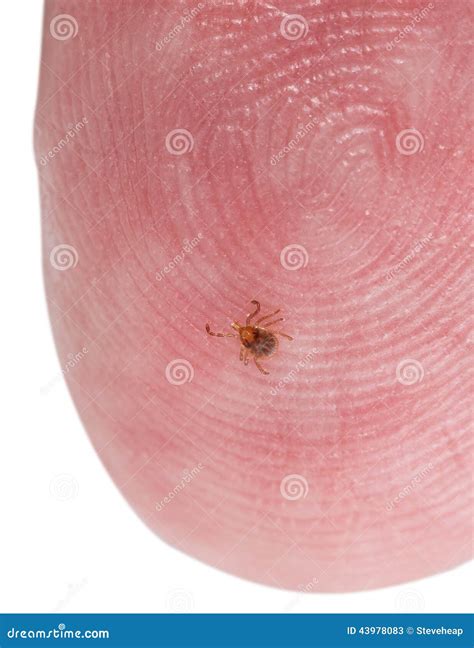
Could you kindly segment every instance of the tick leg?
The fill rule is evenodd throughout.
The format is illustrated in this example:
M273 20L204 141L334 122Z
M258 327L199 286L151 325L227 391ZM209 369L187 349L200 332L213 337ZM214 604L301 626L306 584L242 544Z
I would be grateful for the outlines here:
M254 300L252 300L251 303L256 305L256 308L254 312L247 315L246 321L246 325L248 326L250 322L260 311L260 304L258 301Z
M206 330L209 335L219 337L236 337L236 334L226 333L216 333L211 331L210 328L209 324L206 324Z
M293 340L294 338L282 332L277 331L273 331L271 332L275 335L279 335L284 337L290 340Z
M257 325L261 322L275 315L281 311L281 309L278 309L272 313L265 315L255 322L255 325Z
M262 373L265 375L268 375L269 373L268 371L263 368L261 364L257 361L256 357L254 357L254 361L257 367L260 371Z
M243 346L241 346L240 351L240 360L244 362L244 365L248 365L248 350Z
M272 325L276 323L284 320L284 318L281 318L274 320L271 322L266 323L263 325L265 329Z

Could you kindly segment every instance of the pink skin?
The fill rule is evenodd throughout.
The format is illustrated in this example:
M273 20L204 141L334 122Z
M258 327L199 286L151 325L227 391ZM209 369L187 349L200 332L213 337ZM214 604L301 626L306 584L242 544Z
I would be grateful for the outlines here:
M142 519L164 540L203 561L240 576L279 587L337 592L377 587L426 576L461 563L471 557L470 370L468 347L470 305L469 250L470 17L468 0L426 3L427 11L414 20L415 1L358 0L201 2L104 0L96 2L48 0L46 7L36 134L37 157L55 153L39 164L44 230L44 264L48 301L62 367L80 352L64 372L83 423L112 478ZM271 373L267 376L239 361L239 340L209 337L204 328L231 333L230 322L244 323L252 298L261 301L263 315L281 307L285 321L275 326L295 339L280 338L278 354L262 363ZM51 19L66 12L77 22L77 35L61 40L50 35ZM285 12L304 16L309 32L294 40L283 36ZM53 247L71 244L74 267L60 271L49 261ZM185 128L192 136L193 149L177 156L169 132ZM87 121L57 150L52 149L84 117ZM414 128L412 153L400 132Z

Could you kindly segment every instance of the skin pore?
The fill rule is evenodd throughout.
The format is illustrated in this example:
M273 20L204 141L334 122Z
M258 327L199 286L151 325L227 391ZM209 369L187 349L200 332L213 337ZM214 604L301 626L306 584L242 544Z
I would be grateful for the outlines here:
M434 1L421 6L410 0L231 1L96 0L47 0L35 136L43 219L44 272L49 309L61 366L77 359L64 373L83 424L110 475L140 517L167 543L229 573L274 586L315 591L344 591L378 587L426 576L455 566L471 557L471 382L470 331L471 299L469 216L472 175L470 169L470 3ZM239 361L239 340L211 338L204 328L232 334L231 321L243 322L257 299L264 314L283 309L282 330L294 340L280 339L278 352L263 363L269 375Z

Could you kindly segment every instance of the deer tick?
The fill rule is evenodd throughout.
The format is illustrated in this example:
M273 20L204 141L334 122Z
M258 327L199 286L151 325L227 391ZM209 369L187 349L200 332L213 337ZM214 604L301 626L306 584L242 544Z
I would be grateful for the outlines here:
M279 345L277 336L281 336L293 341L292 337L282 332L270 330L270 327L278 322L282 322L284 318L280 317L272 321L266 321L279 313L281 309L275 311L258 319L253 323L250 322L260 313L260 302L253 300L250 302L255 305L255 310L247 315L245 325L241 325L237 322L232 322L231 326L237 333L215 333L210 330L209 324L206 324L206 330L209 335L219 337L240 337L240 360L244 362L244 366L248 364L250 355L252 356L257 367L263 374L268 375L269 373L260 363L261 359L271 358L277 350Z

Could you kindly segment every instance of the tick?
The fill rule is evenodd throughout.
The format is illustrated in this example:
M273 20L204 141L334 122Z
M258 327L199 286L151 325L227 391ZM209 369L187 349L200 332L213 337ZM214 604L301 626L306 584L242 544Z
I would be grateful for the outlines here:
M247 315L245 325L241 325L237 322L232 322L231 326L237 333L215 333L210 330L210 325L206 323L206 330L209 335L219 337L240 337L240 360L244 362L244 365L248 365L249 359L252 356L257 367L263 374L268 375L269 373L261 364L259 360L269 358L275 354L279 345L278 335L293 341L292 337L283 332L270 330L271 326L284 320L280 317L272 321L267 321L279 313L281 309L275 311L258 319L253 324L252 321L260 312L260 303L254 299L250 302L255 305L255 310Z

